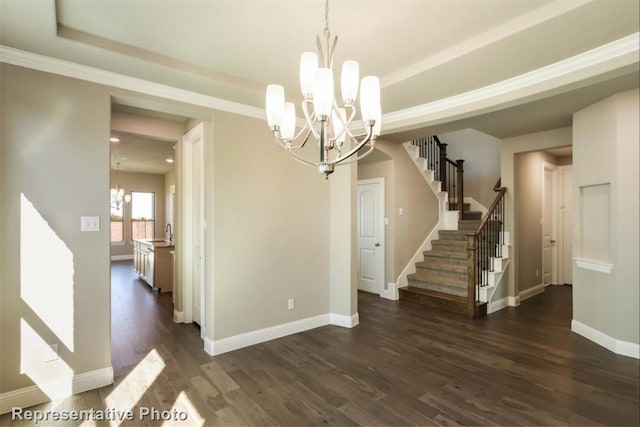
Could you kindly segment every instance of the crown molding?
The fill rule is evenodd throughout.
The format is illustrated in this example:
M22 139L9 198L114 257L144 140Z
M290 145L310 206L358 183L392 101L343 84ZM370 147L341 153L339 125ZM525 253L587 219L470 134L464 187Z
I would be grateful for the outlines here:
M384 135L409 130L419 126L428 126L489 112L521 104L565 91L579 83L639 63L640 33L634 34L555 63L488 86L413 107L388 113L383 115ZM260 119L265 117L264 109L145 80L16 49L0 45L0 62L60 75L172 100Z
M265 119L265 110L260 108L182 89L100 69L21 50L0 45L0 62L64 76L117 88L159 97L171 100L255 118Z
M427 126L464 118L481 113L486 113L521 104L565 91L579 83L639 63L640 32L625 37L577 55L521 75L470 91L413 107L384 114L383 121L384 134L394 133L409 130L418 126Z

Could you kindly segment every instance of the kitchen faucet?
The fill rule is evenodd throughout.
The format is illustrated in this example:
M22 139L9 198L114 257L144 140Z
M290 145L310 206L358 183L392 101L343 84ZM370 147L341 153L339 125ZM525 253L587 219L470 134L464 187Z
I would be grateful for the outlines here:
M172 226L169 222L165 228L165 232L168 232L169 234L169 242L172 242L173 240Z

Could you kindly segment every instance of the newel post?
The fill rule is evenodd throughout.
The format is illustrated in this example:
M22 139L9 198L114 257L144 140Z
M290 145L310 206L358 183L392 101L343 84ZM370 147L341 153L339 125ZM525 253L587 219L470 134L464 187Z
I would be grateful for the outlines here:
M475 233L466 234L467 244L467 317L473 318L478 317L476 300L477 300L476 290L477 268L477 257L478 237Z
M463 214L464 216L464 190L463 180L464 166L463 167L464 161L460 159L456 161L456 169L457 173L456 180L458 185L457 188L457 195L456 193L457 201L457 205L459 213L459 219L464 219Z
M447 185L447 176L446 172L447 160L446 162L447 154L447 144L441 143L438 142L439 152L439 178L438 180L442 182L441 187L442 191L446 191Z

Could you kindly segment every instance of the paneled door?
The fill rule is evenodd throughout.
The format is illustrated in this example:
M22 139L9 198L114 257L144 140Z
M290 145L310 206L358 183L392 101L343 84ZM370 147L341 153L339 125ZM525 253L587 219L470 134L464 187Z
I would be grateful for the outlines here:
M384 182L382 178L366 180L359 180L357 188L357 229L358 251L358 289L379 295L384 288L384 265L385 261L384 242Z

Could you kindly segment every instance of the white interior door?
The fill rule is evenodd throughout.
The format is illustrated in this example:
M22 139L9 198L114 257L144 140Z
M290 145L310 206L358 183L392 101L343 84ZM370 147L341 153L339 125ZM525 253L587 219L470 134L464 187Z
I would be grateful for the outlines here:
M561 174L562 185L561 188L562 197L560 209L561 215L561 228L562 244L560 248L561 256L560 255L561 269L561 283L566 284L572 284L573 260L573 242L572 219L572 166L562 167Z
M384 286L384 182L382 178L368 180L359 180L357 188L357 225L358 247L358 289L369 292L380 294Z
M544 163L543 168L543 183L542 206L542 216L541 220L542 230L542 281L544 285L548 285L557 281L557 259L555 251L555 228L554 207L556 203L556 166L548 163Z

